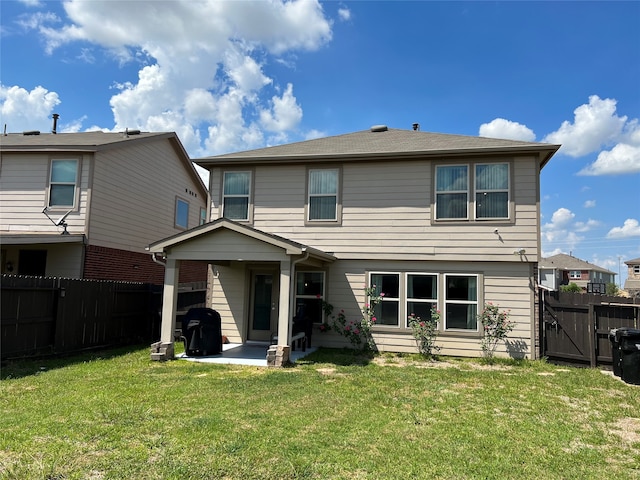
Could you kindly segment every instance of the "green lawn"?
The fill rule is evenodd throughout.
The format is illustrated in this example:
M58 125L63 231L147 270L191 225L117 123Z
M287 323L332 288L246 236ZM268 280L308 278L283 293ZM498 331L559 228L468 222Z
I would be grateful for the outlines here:
M561 367L543 362L499 362L491 367L476 361L443 358L438 362L425 362L416 356L379 355L371 358L340 350L320 349L292 367L281 369L203 364L184 361L150 362L148 347L94 353L65 359L16 362L3 366L0 387L0 479L418 479L640 479L640 389L595 369Z

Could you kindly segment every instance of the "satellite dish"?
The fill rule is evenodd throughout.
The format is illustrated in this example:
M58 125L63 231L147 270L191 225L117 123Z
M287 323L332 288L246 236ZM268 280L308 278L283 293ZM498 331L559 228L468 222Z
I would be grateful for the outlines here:
M67 230L67 226L66 219L68 216L73 210L70 210L63 215L57 220L54 221L47 213L48 207L45 207L42 212L42 213L46 215L49 220L56 226L62 226L64 230L60 233L63 235L69 235L69 232Z
M65 226L66 224L66 222L65 221L68 216L73 210L70 210L67 212L58 219L55 223L56 226Z

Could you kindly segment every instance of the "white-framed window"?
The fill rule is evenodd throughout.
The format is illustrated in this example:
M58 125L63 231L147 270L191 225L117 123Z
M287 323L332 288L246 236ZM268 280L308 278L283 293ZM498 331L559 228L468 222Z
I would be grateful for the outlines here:
M635 275L639 275L640 273L640 265L634 265L633 268L633 272Z
M319 324L324 322L322 303L325 296L325 272L321 271L296 271L295 298L295 312L292 314L296 317L305 316L311 319L312 322Z
M456 274L444 274L444 330L461 330L478 331L478 326L477 318L478 310L478 275Z
M224 172L223 179L222 216L231 220L246 221L250 221L251 171L230 171Z
M509 164L505 163L495 163L491 164L475 164L475 219L504 219L509 218Z
M468 219L469 181L469 169L468 165L447 165L443 166L436 166L436 180L435 184L436 200L436 219L440 220L447 219L453 219L464 220Z
M390 326L396 326L394 327L404 326L404 322L400 324L400 300L401 296L400 287L400 273L394 273L372 272L369 277L369 285L375 289L375 293L383 296L381 302L376 306L374 314L376 318L375 325Z
M407 322L406 326L409 327L408 322L408 317L413 316L423 319L430 319L432 308L438 309L438 274L416 273L407 273L406 278L406 312Z
M498 163L489 163L473 162L469 164L435 165L435 221L455 220L459 221L478 220L506 220L510 218L510 164L506 162ZM473 185L473 195L470 194Z
M570 271L569 276L569 278L574 279L580 279L582 275L581 276L581 271Z
M75 207L76 192L78 173L78 167L79 163L77 159L52 159L51 163L49 193L48 207L54 208L59 207Z
M395 327L402 329L410 329L409 319L412 315L423 319L430 318L432 307L440 311L441 318L437 329L442 332L453 331L479 332L477 319L481 278L481 274L455 273L400 272L373 272L368 273L368 284L382 299L375 308L374 315L377 319L373 327L377 330Z
M186 229L188 228L189 208L189 202L179 197L176 197L175 206L175 228Z
M199 224L200 225L202 225L206 223L207 215L207 211L206 209L201 207L200 209Z
M339 201L338 197L339 185L339 169L335 168L329 169L311 169L308 173L308 196L307 219L312 222L321 221L332 221L334 222L338 220L338 209Z

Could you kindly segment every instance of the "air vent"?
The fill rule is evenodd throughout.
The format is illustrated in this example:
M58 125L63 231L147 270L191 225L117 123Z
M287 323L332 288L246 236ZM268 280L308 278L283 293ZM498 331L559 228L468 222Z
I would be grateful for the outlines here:
M385 125L375 125L371 127L370 131L373 132L384 132L388 130L388 127Z

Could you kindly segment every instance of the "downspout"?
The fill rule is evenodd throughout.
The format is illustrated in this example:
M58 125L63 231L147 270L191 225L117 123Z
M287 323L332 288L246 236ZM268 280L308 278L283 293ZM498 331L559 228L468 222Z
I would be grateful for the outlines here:
M150 253L152 259L154 263L158 264L164 267L166 267L166 262L164 262L158 259L155 252L151 252L153 253Z

